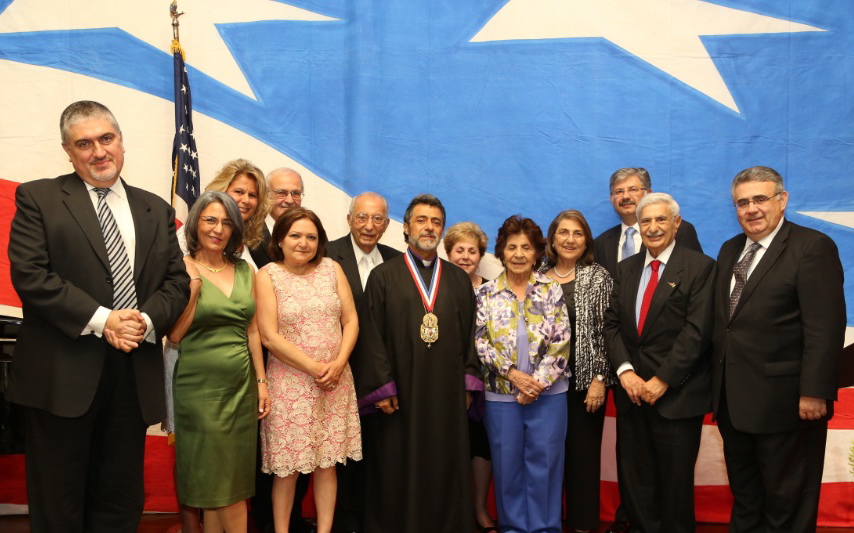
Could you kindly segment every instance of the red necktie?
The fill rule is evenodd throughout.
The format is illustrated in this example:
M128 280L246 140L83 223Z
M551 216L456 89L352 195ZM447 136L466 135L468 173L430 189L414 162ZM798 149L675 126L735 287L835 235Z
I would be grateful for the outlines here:
M654 260L649 264L652 269L652 274L644 293L638 323L638 334L642 332L645 320L651 303L652 297L658 283L658 272L661 261L657 260Z

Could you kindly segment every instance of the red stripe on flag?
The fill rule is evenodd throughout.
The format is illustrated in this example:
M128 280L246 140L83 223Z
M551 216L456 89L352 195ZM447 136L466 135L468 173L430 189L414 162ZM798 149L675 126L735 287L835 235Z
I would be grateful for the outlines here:
M8 256L9 237L11 229L11 221L16 211L15 204L15 192L19 183L0 179L0 305L5 305L20 308L22 304L12 286L10 275L10 262Z

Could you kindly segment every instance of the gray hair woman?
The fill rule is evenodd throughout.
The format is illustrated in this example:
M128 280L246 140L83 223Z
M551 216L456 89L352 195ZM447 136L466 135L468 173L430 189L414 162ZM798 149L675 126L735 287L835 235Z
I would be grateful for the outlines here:
M179 345L180 354L174 371L173 388L176 447L176 487L180 504L205 510L205 523L218 524L228 533L245 532L247 525L246 499L254 494L257 420L269 414L270 406L260 338L255 320L254 269L240 257L243 246L243 218L236 202L225 192L207 191L198 199L188 215L185 232L188 254L184 259L190 281L190 301L168 335L169 342Z

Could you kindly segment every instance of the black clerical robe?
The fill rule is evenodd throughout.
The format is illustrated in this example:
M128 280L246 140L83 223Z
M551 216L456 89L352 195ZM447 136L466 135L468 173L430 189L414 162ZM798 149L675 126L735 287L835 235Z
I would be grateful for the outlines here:
M359 315L360 331L358 350L351 359L361 408L376 411L375 429L364 446L368 470L368 486L365 531L371 533L457 533L471 530L473 517L467 420L465 390L482 391L480 364L474 348L475 300L470 280L461 268L444 261L434 314L438 317L439 339L430 347L420 338L420 327L426 310L403 256L398 256L376 267L369 278ZM389 416L375 409L374 402L397 393L400 409Z

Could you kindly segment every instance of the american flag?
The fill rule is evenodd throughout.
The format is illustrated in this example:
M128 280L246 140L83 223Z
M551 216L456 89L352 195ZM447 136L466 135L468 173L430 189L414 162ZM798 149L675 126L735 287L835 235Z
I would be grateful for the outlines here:
M184 53L177 39L172 44L174 72L175 133L173 142L172 157L173 172L172 187L172 204L176 211L176 215L179 220L185 220L187 213L198 197L200 192L200 183L198 157L193 130L191 94L187 72L184 62Z

